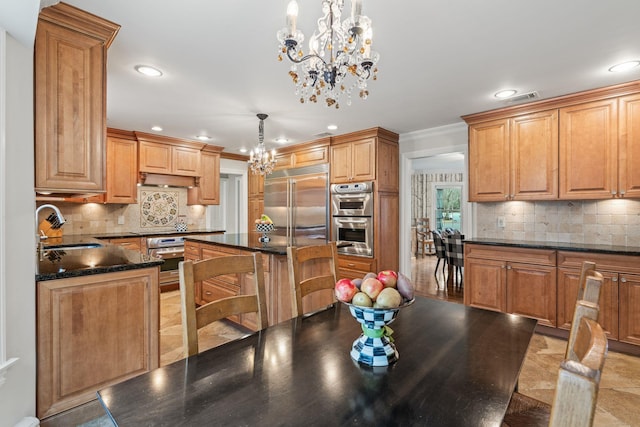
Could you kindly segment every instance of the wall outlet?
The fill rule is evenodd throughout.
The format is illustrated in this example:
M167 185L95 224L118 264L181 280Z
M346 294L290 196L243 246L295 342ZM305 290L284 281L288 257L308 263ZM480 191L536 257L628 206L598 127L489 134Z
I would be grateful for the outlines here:
M119 215L117 219L117 224L120 225L124 225L125 223L125 219L124 215Z
M497 227L500 228L504 228L505 226L505 217L503 216L498 216L497 219Z

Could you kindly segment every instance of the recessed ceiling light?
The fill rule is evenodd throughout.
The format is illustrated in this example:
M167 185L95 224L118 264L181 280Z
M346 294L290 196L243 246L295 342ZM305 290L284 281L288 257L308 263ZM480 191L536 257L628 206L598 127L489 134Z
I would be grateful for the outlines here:
M516 90L510 89L508 90L503 90L499 91L494 94L494 97L501 99L507 98L512 96L516 94L517 92Z
M142 74L146 76L154 77L158 77L163 75L162 71L154 67L146 65L135 65L135 70Z
M151 129L151 130L159 132L163 130L163 128L159 126L153 126Z
M334 130L338 129L338 126L333 124L329 125L327 127L328 130Z
M640 64L640 60L633 60L635 61L630 61L618 64L613 66L608 69L608 71L613 72L623 72L628 71L639 66Z
M198 135L197 134L196 139L203 141L207 141L212 139L212 138L206 135Z
M276 138L275 141L277 143L283 144L288 142L288 139L284 137L278 137L280 138Z
M245 148L241 148L238 150L242 153L246 153L247 151L247 149Z

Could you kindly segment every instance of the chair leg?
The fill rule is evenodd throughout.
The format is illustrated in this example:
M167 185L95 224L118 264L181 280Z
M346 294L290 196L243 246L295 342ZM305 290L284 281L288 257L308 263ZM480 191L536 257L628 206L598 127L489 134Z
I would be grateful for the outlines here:
M434 276L437 277L438 268L440 263L442 259L440 258L438 258L434 272Z

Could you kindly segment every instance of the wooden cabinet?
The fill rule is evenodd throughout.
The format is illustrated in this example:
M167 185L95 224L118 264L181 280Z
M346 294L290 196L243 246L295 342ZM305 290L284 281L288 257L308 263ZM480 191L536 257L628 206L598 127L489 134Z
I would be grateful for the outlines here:
M263 197L264 193L264 175L255 174L249 171L248 178L248 196L251 198L259 197Z
M72 193L99 193L105 191L106 71L107 50L121 26L63 3L42 9L39 16L36 34L34 62L35 70L35 192Z
M344 255L340 254L338 258L338 279L343 278L348 278L352 279L357 278L363 278L367 273L372 272L377 273L376 263L375 259L353 256Z
M596 199L609 198L617 194L617 166L618 161L617 142L618 130L617 99L609 99L581 104L560 109L560 199Z
M619 197L640 198L640 159L640 94L620 98L619 103L619 137L618 190Z
M218 147L207 145L201 152L201 176L197 186L189 189L187 196L187 205L193 205L197 204L204 205L220 205L220 153L223 147Z
M207 145L202 143L176 138L144 133L142 132L134 132L139 143L139 172L166 175L174 175L188 177L199 177L201 174L201 150Z
M275 170L279 170L304 167L319 164L329 163L329 148L330 138L324 138L309 143L299 144L281 149L277 151L276 159L277 161Z
M109 129L107 135L107 151L106 186L105 203L112 203L133 204L137 203L137 180L138 174L137 167L138 163L137 158L137 142L133 133Z
M465 116L462 117L469 125L469 200L479 202L509 200L578 200L640 197L640 172L636 166L640 158L640 80L627 83Z
M558 113L556 109L539 113L469 125L469 201L541 200L558 198Z
M466 243L465 248L465 284L464 303L468 305L536 318L543 325L556 326L556 254L554 250L531 249L477 245Z
M375 167L376 163L375 146L375 139L371 138L336 145L331 147L331 174L330 179L331 183L339 183L369 181L375 180Z
M252 198L248 200L248 231L249 237L248 237L251 242L257 242L262 233L256 231L255 219L260 218L264 211L264 200L261 198Z
M37 416L42 419L95 399L95 391L159 367L159 288L158 283L159 267L149 268L38 282L37 288Z
M597 271L601 272L605 279L600 301L600 314L598 320L608 334L609 340L618 340L625 343L640 345L640 258L635 256L629 256L595 253L581 253L558 251L558 282L559 286L558 301L559 311L564 311L563 319L559 318L559 327L570 328L571 316L567 309L575 303L577 292L577 281L574 277L579 274L581 264L585 260L595 262Z

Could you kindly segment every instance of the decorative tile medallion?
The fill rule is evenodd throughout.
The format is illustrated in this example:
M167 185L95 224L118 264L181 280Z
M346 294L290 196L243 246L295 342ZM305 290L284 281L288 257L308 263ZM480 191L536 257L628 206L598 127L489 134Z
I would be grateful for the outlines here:
M178 207L179 205L178 192L174 191L158 191L160 190L151 191L141 190L141 202L140 206L141 210L141 227L164 227L174 225L178 216Z

